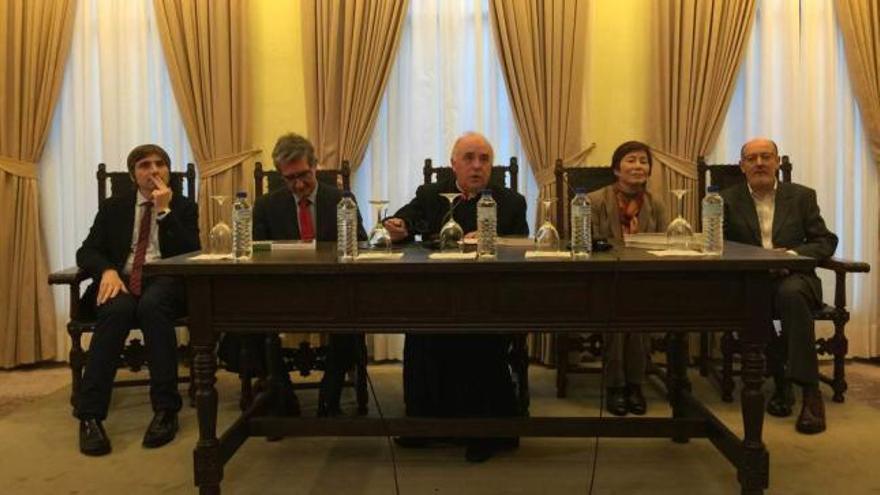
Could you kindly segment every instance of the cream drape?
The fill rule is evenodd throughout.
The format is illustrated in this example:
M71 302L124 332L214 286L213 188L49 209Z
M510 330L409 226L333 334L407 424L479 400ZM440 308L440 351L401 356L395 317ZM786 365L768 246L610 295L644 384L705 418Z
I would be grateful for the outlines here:
M61 0L50 2L23 2L16 0L0 0L0 82L0 203L0 207L6 214L0 225L0 284L0 369L56 358L56 339L54 306L47 280L47 254L43 243L38 204L37 165L47 138L70 46L76 0Z
M231 196L240 190L253 194L252 159L260 152L252 147L250 111L250 92L246 51L248 2L244 0L154 0L159 33L175 97L198 165L199 185L198 201L200 216L199 224L203 248L207 246L207 239L211 226L221 217L230 222L229 200L222 212L211 203L211 195Z
M587 0L541 0L522 2L503 0L491 0L490 13L496 44L516 122L528 159L543 194L553 180L553 167L558 157L567 164L583 162L590 149L582 146L581 125L583 121L582 102L584 82L584 67L587 33Z
M373 130L384 91L397 51L409 0L304 0L302 4L303 12L303 47L309 138L315 146L322 168L338 169L343 159L349 160L352 170L356 170L362 160Z
M876 163L880 165L880 2L860 0L836 0L836 12L844 43L847 60L848 71L854 92L858 101L863 123Z
M698 156L706 154L717 137L728 107L755 14L755 0L659 0L651 3L654 41L651 45L652 74L656 76L656 85L649 99L655 103L651 118L654 122L650 142L655 151L655 160L662 166L649 186L658 197L670 199L666 192L672 189L686 189L685 216L694 224L698 213L696 161Z
M583 121L584 65L587 35L588 0L539 0L524 2L504 0L490 0L490 13L496 47L519 134L539 188L541 197L549 197L553 195L554 166L557 159L562 158L565 164L582 163L591 149L582 145L581 126ZM555 339L552 334L534 334L529 337L530 354L550 365L554 360Z

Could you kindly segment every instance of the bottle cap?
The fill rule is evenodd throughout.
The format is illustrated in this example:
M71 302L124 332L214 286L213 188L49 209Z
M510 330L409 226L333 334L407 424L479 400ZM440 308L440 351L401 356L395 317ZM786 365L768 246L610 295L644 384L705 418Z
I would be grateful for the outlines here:
M247 198L247 192L245 191L240 191L236 193L236 197L239 198Z
M582 187L575 187L574 190L575 194L586 194L587 192L586 188Z
M715 193L719 192L721 188L720 187L719 185L709 185L707 189L708 192L711 193Z
M481 195L484 196L488 195L491 196L492 194L492 190L490 189L484 189L481 191Z

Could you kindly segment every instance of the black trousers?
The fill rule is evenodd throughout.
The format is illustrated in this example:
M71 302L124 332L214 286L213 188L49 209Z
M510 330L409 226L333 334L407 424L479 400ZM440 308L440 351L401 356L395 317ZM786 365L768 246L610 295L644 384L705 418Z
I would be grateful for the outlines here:
M774 316L782 321L782 338L787 348L787 376L793 381L801 385L813 386L818 384L818 362L815 346L815 326L811 310L821 305L821 283L814 273L796 272L779 277L776 281L774 305Z
M365 336L361 334L330 334L328 338L328 346L325 364L325 369L320 388L323 406L330 409L338 409L346 372L354 368L362 354L365 356ZM222 337L218 354L228 370L242 372L245 365L253 376L265 376L267 372L266 357L265 337L261 335L245 335L227 334ZM247 346L250 357L249 362L245 364L240 362L242 346ZM287 389L291 381L288 373L280 373ZM282 363L276 363L280 368Z
M140 329L143 333L150 375L150 399L154 411L166 410L177 411L181 410L182 400L177 388L178 382L177 344L174 323L185 311L185 288L181 280L171 277L154 277L144 280L141 297L135 297L127 293L121 293L111 300L96 308L97 325L89 347L89 354L75 415L82 420L92 418L102 420L107 417L117 365L127 337L131 329Z

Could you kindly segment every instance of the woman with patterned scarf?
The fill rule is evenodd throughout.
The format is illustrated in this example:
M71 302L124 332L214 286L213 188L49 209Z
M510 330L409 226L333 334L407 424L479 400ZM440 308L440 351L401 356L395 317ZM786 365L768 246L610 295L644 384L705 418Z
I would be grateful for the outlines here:
M618 181L591 194L593 239L616 239L622 241L624 234L633 234L643 232L664 232L668 223L665 204L646 190L646 185L652 169L652 156L648 145L634 140L620 145L614 152L611 166ZM647 336L637 333L610 333L605 335L603 352L605 380L607 391L605 406L610 413L620 416L629 414L644 415L647 407L641 388L644 379L649 347Z

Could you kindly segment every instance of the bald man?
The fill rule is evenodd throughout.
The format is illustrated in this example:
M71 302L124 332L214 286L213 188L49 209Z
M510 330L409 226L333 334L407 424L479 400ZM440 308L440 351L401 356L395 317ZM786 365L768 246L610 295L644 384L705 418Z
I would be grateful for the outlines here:
M727 240L760 246L766 249L785 251L822 260L833 255L838 241L837 236L828 230L820 213L815 191L801 185L778 182L777 177L780 161L777 145L771 139L759 138L745 143L741 150L740 166L746 178L746 182L722 191L724 202L724 235ZM767 405L768 414L780 417L791 416L794 402L790 382L800 385L803 391L803 401L801 411L796 423L796 431L807 434L820 433L826 429L824 406L819 388L818 363L815 348L815 334L812 309L822 306L821 283L813 270L798 272L784 272L776 275L773 309L775 317L780 319L782 324L782 337L788 349L786 376L788 380L777 380L775 390Z
M510 335L442 335L408 334L405 341L404 358L404 394L407 416L449 417L512 416L516 414L516 399L509 367ZM411 240L416 232L427 238L438 235L450 206L441 193L459 192L463 195L457 201L453 216L467 235L474 235L476 228L476 205L480 192L489 187L497 204L498 234L504 236L528 236L525 198L506 187L489 184L494 156L493 149L485 137L476 133L466 133L456 140L451 155L452 178L419 187L413 200L384 223L396 242ZM496 449L516 445L515 439L473 439L467 443L466 460L473 462L486 461ZM397 442L404 446L420 446L427 442L403 438Z

